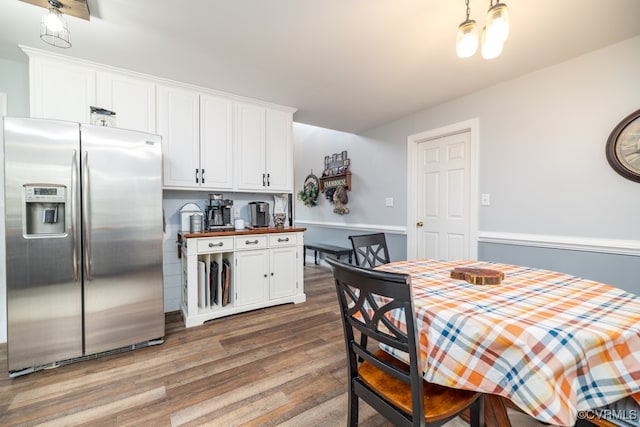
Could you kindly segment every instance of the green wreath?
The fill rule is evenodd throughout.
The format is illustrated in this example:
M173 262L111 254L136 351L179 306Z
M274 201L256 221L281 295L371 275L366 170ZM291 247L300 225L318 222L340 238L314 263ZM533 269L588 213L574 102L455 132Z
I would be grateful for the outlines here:
M305 178L303 189L298 192L298 199L302 201L306 206L311 207L316 206L319 192L319 183L318 179L315 175L311 174Z

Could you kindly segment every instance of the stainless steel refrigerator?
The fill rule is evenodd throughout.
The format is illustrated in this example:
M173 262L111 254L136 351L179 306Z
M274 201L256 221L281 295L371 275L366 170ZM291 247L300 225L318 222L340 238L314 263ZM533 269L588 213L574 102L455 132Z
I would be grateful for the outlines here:
M118 349L162 342L164 331L162 256L163 215L162 211L161 140L159 136L120 129L67 122L24 118L5 118L3 135L6 214L6 281L7 285L8 367L10 375L15 376L45 367Z

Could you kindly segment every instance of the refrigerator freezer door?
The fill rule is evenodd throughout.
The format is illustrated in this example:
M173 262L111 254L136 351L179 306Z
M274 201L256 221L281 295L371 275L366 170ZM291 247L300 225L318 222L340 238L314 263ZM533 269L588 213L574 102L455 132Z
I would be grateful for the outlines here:
M82 355L82 289L78 266L80 253L74 243L79 240L79 203L78 184L72 180L79 175L79 125L75 123L48 121L34 119L4 118L6 225L6 265L7 285L8 371L16 371ZM49 226L51 221L60 220L64 223L56 232L47 234L27 233L27 212L30 206L46 212L44 203L27 203L25 192L29 187L62 189L66 200L60 203L58 218L47 216L34 219L34 223Z
M84 260L85 354L92 354L159 338L164 336L164 321L162 259L162 222L161 141L159 136L106 127L81 125L83 201L83 223Z

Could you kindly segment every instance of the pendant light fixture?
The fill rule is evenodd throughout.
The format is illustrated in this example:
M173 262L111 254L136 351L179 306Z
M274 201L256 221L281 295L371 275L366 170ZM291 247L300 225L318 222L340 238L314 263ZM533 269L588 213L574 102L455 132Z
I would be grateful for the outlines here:
M487 20L486 24L483 28L481 36L481 54L484 59L492 59L498 57L502 52L504 43L508 37L509 33L509 16L506 4L502 3L498 0L494 6L493 0L490 0L490 7L487 14ZM470 13L469 0L465 0L466 6L466 19L463 23L459 25L456 41L456 51L459 58L466 58L472 56L477 49L478 44L477 27L475 21L469 19Z
M71 48L70 34L68 26L60 9L64 6L57 0L48 0L49 5L51 6L48 13L42 17L41 24L40 38L45 42L53 46L63 48Z
M470 11L469 4L469 0L465 0L466 4L466 20L459 25L456 40L456 51L459 58L466 58L471 56L476 52L478 45L478 41L477 26L475 21L469 19Z
M491 6L488 12L487 19L487 30L489 33L489 37L493 38L494 37L503 42L507 40L509 33L509 16L506 4L502 3L498 0L495 5Z

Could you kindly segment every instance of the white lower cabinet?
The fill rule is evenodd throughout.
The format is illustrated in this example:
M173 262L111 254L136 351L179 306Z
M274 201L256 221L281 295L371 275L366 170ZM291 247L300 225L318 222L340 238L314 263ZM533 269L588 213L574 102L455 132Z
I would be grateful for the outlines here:
M299 253L296 243L296 235L284 235L280 236L272 235L270 238L270 266L269 271L270 275L269 298L274 299L291 296L295 294L296 290L295 284L299 281L297 264L299 259L301 259L305 252Z
M191 237L181 236L183 270L182 274L183 292L181 308L186 327L196 326L212 319L259 308L286 303L300 303L306 300L303 287L303 235L301 231L291 232L278 231L273 233L236 235L221 237Z
M242 306L264 302L269 299L269 260L268 235L245 235L235 237L236 253L235 263L236 269L236 305Z

